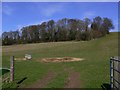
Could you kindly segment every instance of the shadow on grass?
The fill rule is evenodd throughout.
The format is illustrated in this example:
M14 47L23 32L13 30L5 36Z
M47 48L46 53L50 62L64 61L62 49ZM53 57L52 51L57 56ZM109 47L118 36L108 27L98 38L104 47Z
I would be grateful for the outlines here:
M17 89L21 83L27 79L27 77L25 77L23 78L17 82Z
M22 78L19 82L18 80L17 84L21 84L23 81L27 79L27 77Z
M11 71L7 69L2 68L4 69L0 69L0 75L3 75Z
M103 83L101 86L103 90L110 90L110 84L106 83Z

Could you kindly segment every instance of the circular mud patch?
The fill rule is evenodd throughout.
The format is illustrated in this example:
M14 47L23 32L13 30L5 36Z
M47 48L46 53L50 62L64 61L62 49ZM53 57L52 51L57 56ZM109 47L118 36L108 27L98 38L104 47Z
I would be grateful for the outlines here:
M45 62L67 62L80 61L85 60L83 58L79 58L67 57L62 57L58 58L43 58L42 61Z

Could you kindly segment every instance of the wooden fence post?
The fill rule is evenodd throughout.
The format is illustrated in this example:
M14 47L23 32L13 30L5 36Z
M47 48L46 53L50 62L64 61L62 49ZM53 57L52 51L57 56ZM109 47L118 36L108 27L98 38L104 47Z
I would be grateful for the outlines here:
M10 81L14 81L14 57L13 55L10 59Z

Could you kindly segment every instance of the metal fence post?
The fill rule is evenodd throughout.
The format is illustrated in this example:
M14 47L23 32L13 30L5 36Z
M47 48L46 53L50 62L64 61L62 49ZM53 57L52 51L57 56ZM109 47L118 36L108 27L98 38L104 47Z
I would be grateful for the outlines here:
M112 78L113 84L112 84L113 85L113 90L115 87L114 87L114 60L112 61L112 72L113 72L113 76L112 76L113 78ZM114 58L113 58L114 59Z
M14 81L14 57L13 55L10 59L10 81Z
M110 82L111 90L113 87L113 63L112 58L114 57L111 57L110 60Z
M119 61L118 68L119 73L120 71L120 63ZM118 76L118 80L120 83L120 72ZM120 85L118 87L120 90Z

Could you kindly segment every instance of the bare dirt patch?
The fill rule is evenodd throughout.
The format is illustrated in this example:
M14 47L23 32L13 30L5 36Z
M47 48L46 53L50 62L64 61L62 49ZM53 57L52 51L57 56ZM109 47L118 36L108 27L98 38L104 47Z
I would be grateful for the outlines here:
M25 58L15 58L15 60L28 60Z
M69 57L61 57L57 58L44 58L40 61L45 62L67 62L80 61L85 60L83 58L79 58Z

